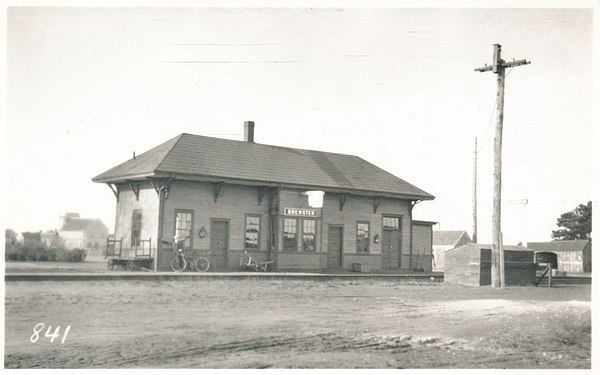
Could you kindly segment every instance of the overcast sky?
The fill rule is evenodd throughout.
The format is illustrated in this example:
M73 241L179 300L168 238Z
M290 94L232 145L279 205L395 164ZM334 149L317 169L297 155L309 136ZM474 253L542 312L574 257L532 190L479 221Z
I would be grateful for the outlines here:
M597 179L592 163L592 56L593 10L579 8L513 9L460 8L255 8L76 8L8 7L7 12L7 125L5 131L5 189L3 209L7 227L18 231L58 229L61 214L78 211L84 217L100 217L113 232L116 201L108 186L91 182L92 177L183 132L242 140L244 120L256 121L256 141L261 143L358 155L437 197L432 201L417 204L413 218L440 222L434 229L472 231L473 144L478 137L479 242L490 242L491 225L494 118L496 78L492 72L478 73L474 69L492 61L493 43L501 43L504 60L527 59L533 63L507 71L504 128L502 229L505 243L549 240L558 215L592 199L593 187Z

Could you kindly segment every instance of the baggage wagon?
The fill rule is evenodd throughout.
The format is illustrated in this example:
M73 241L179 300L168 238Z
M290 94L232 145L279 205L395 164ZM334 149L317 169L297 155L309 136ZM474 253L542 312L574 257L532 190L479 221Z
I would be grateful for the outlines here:
M153 259L151 255L151 239L145 240L139 240L139 244L133 248L128 252L128 256L123 256L122 239L116 240L107 239L107 244L105 257L108 258L107 267L110 270L114 270L115 267L119 266L126 270L131 271L137 270L152 271L151 267Z

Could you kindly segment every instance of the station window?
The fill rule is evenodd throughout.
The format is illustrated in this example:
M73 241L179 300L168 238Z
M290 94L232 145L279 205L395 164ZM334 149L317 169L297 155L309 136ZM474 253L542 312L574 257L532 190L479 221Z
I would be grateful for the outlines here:
M302 251L313 252L316 250L316 221L314 220L307 219L303 221Z
M184 243L184 247L188 249L192 247L192 237L193 214L191 211L183 210L176 210L176 217L175 221L176 225L175 230L175 234L180 238L185 238Z
M297 235L297 220L295 219L286 218L284 220L283 243L283 251L297 251L298 246Z
M357 253L368 253L369 249L369 222L357 222L357 235L356 239L357 243Z
M383 217L383 226L385 230L399 230L400 228L400 219L397 217Z
M246 215L245 222L245 238L244 249L259 249L260 227L260 216L254 215Z
M141 211L137 210L135 210L134 212L133 210L132 221L132 229L131 234L132 232L131 243L131 247L137 247L140 245L141 233L141 226L142 216Z

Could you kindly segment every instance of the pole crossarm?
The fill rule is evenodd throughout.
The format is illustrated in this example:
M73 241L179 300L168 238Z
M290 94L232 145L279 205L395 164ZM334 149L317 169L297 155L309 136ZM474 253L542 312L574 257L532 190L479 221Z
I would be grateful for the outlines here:
M518 66L530 64L531 62L524 59L520 60L512 61L508 62L504 62L504 60L501 60L501 64L499 64L500 69L501 68L510 68ZM492 71L494 66L488 65L483 66L485 67L475 68L474 71L483 72Z
M476 71L483 72L490 71L492 70L492 66L485 65L484 67L477 68L473 69Z
M501 44L494 44L493 59L492 65L486 65L483 67L473 69L479 72L484 72L491 71L494 73L498 74L502 71L503 72L506 68L510 68L518 66L530 64L531 62L524 59L519 60L515 60L508 62L504 61L501 57Z
M530 64L532 62L525 60L527 59L521 59L523 60L510 61L512 62L504 63L501 65L505 68L507 68L513 67Z

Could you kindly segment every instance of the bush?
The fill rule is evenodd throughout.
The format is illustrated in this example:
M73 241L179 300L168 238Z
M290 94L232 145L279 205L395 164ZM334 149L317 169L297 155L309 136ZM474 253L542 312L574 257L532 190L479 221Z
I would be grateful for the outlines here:
M48 249L43 246L37 246L33 248L27 247L18 244L16 245L5 246L5 260L32 261L53 261L76 262L81 262L85 260L87 254L84 249L67 250L62 247L57 247Z
M66 255L64 260L68 262L81 262L85 259L86 255L86 251L83 249L73 249L75 250L68 251L67 250Z
M19 243L14 243L16 244L5 244L5 260L16 260L18 259L18 255L21 247Z
M51 259L56 261L75 262L81 262L85 259L86 255L86 250L82 249L67 250L63 248L55 248L57 249L52 249L53 253L50 257Z

